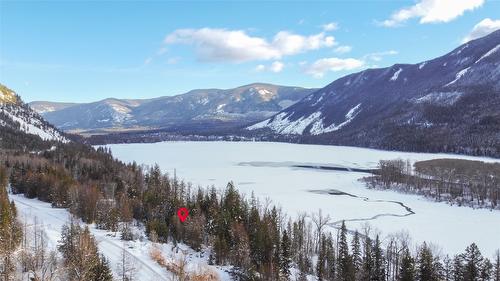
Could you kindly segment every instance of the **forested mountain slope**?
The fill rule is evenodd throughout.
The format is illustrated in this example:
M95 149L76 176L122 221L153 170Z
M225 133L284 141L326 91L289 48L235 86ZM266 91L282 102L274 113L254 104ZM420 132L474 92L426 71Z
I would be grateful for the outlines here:
M26 104L22 100L16 93L0 83L0 148L18 148L23 145L27 145L26 149L33 144L34 146L47 144L42 141L63 142L68 142L69 140L64 134L46 121ZM21 134L21 132L28 135Z
M484 37L465 43L446 55L417 64L397 64L390 67L378 69L369 69L340 78L272 117L247 128L253 132L282 136L282 140L289 137L302 142L350 145L414 151L450 152L500 157L500 31L496 31Z

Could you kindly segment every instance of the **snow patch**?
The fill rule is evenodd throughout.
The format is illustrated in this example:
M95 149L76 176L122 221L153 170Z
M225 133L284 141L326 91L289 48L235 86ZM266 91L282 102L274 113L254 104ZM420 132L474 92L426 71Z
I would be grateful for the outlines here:
M491 55L500 49L500 44L499 44L492 49L479 58L475 63L477 63Z
M445 105L451 105L455 103L463 94L463 93L455 91L453 92L433 92L421 97L414 100L415 103L423 103L427 102L436 104Z
M420 69L422 69L427 63L428 62L424 62L422 63L417 67Z
M453 84L459 80L459 79L465 75L470 68L471 67L468 67L462 70L457 73L454 80L446 84L445 87L448 86L452 85Z
M274 96L274 93L266 89L260 89L257 91L260 96L263 99L261 100L267 101L271 100Z
M217 106L216 111L218 113L224 113L224 112L223 108L227 105L225 103L223 104L221 104Z
M336 131L340 129L351 122L360 111L359 109L361 105L361 103L356 106L352 108L346 113L345 117L345 121L337 125L334 123L326 127L324 126L323 119L319 120L315 122L309 132L313 135L317 135L330 132Z
M279 134L287 134L285 135L294 134L303 134L304 131L309 125L318 120L321 115L321 112L315 112L310 115L306 117L303 116L296 120L292 121L288 119L287 113L283 112L270 119L263 121L246 128L249 130L252 130L264 128L268 128Z
M402 71L402 68L399 68L396 72L395 71L393 75L390 79L390 81L395 81L397 80L399 75Z
M313 106L313 107L317 105L323 100L326 93L323 92L317 100L317 101L312 104L311 106Z

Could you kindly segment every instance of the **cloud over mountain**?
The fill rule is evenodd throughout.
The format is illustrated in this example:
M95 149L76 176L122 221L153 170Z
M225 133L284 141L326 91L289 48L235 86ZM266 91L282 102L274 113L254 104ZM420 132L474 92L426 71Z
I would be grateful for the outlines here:
M466 11L473 10L483 5L484 0L421 0L413 6L401 9L393 13L390 18L381 22L381 25L388 27L392 27L397 26L413 18L419 18L419 23L423 24L427 23L448 22L462 15Z
M281 31L275 34L271 41L264 38L248 35L244 30L234 30L207 28L199 29L179 29L174 31L165 38L164 43L168 45L175 44L181 44L192 45L195 49L196 54L198 59L202 61L218 61L239 63L248 61L280 59L284 57L322 48L336 45L334 37L326 35L324 32L307 36L295 34L287 31Z

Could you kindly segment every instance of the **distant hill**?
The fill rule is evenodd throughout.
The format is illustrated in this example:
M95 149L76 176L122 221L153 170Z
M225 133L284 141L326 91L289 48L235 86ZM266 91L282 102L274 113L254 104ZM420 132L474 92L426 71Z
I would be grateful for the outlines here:
M246 124L262 120L295 103L307 95L314 91L314 89L280 86L268 84L256 83L232 89L207 89L193 90L187 93L175 96L168 96L151 99L131 100L109 98L97 102L82 104L75 104L48 102L33 102L29 104L58 128L65 130L85 131L112 130L175 128L183 127L188 128L195 126L213 127Z
M316 91L297 103L265 120L250 126L246 129L254 134L280 136L284 139L292 138L296 141L312 143L340 144L415 151L452 152L500 157L500 30L482 38L474 40L460 46L446 55L417 64L397 64L387 68L369 69L340 78L323 88Z

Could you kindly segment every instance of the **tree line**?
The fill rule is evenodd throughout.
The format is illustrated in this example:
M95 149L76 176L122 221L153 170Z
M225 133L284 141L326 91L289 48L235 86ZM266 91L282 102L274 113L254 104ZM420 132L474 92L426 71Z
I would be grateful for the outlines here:
M416 162L412 165L409 161L404 161L400 159L394 160L383 160L379 162L377 174L373 176L365 178L367 185L372 188L392 189L410 193L420 194L438 201L443 201L461 206L465 206L494 209L500 209L500 164L458 159L438 159Z

